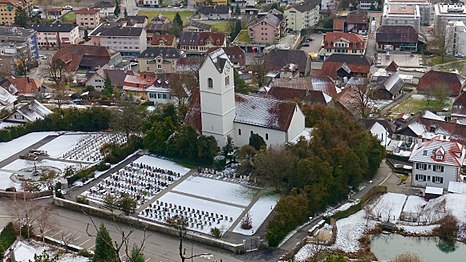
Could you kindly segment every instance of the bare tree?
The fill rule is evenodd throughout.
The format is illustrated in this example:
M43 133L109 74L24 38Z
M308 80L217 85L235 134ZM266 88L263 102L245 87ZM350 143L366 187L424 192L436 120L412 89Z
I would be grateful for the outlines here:
M179 244L179 253L181 261L182 262L184 262L195 258L197 257L208 256L212 255L210 253L192 254L189 256L186 255L186 248L183 248L183 241L185 238L187 232L186 227L187 223L187 219L181 216L175 216L167 220L168 224L178 230Z
M254 56L253 62L251 66L256 76L256 81L258 88L260 88L264 85L266 81L266 77L265 77L267 73L266 66L266 59L265 55L261 55L263 56L255 57Z
M353 113L353 114L363 118L367 118L372 111L373 102L370 97L373 92L373 89L369 82L364 81L350 86L351 90L348 91L352 97L351 101L353 105L352 106L356 112Z
M73 243L75 239L75 236L71 233L65 234L67 233L63 232L62 231L60 239L62 244L65 249L65 250L67 253L70 246L72 242Z
M411 253L404 253L399 255L392 261L395 262L419 262L421 261L419 257L415 254Z
M191 91L197 84L197 78L191 75L173 74L167 74L167 80L169 84L172 91L172 95L175 99L177 104L177 108L185 108L187 105L187 101L188 95Z
M143 235L140 239L138 244L133 243L132 246L130 242L132 236L135 232L135 228L129 228L125 229L121 224L116 221L116 217L114 215L113 219L114 223L112 223L116 229L119 236L119 240L115 240L111 243L105 242L108 246L111 246L117 255L117 261L120 262L126 261L122 258L127 257L131 257L132 250L136 250L141 255L148 237L147 230L145 227L143 230ZM89 218L91 222L87 224L86 228L86 232L89 237L97 237L98 231L99 233L99 228L91 216L85 213ZM92 227L95 233L91 232ZM103 239L104 242L108 240Z

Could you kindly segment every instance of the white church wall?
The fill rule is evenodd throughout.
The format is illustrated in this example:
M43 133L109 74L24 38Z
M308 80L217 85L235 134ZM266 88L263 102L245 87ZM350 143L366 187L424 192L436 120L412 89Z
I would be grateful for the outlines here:
M295 108L295 114L294 112L288 131L287 143L293 139L299 135L305 128L305 117L298 105Z
M268 146L273 145L282 145L287 142L286 139L287 133L284 131L269 129L261 127L239 123L235 123L235 131L234 142L235 146L240 147L244 145L249 144L249 139L251 135L251 132L258 134L262 137Z

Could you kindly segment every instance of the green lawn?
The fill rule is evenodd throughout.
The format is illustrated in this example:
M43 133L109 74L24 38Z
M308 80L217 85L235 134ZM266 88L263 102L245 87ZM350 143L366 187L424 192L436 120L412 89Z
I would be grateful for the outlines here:
M449 108L451 105L448 100L446 103L439 103L439 102L435 100L431 101L421 100L422 99L409 98L392 109L391 112L396 114L403 113L410 113L414 114L423 110L428 109L426 110L438 111L442 110L444 108Z
M432 64L435 65L446 63L452 62L460 59L452 57L445 56L444 55L443 60L442 62L442 57L440 56L436 56L432 58Z
M222 32L228 34L230 33L229 22L224 20L222 21L204 21L200 22L203 23L207 24L212 25L213 28L220 32Z
M76 16L75 12L71 11L69 12L64 15L63 15L61 19L63 23L75 23L76 21Z
M247 30L242 30L238 35L236 39L236 41L243 43L249 43L250 41L249 34L248 36Z
M138 15L143 16L147 16L150 22L155 16L161 14L166 17L171 21L173 20L177 12L178 11L140 11L138 14ZM189 17L195 12L189 11L180 11L177 13L179 13L183 21L183 25L187 24L189 21Z

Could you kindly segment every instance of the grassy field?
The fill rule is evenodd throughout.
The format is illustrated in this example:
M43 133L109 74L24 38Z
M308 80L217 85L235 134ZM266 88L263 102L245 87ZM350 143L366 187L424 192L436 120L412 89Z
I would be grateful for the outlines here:
M178 11L140 11L138 14L138 15L143 16L147 16L150 22L155 16L161 14L166 17L171 21L173 20L177 12ZM180 11L177 13L179 13L183 21L183 25L187 24L189 21L189 17L195 12L189 11Z
M212 25L213 28L220 32L222 32L228 34L230 33L229 24L229 23L230 22L222 20L224 21L203 21L201 22L207 24Z
M432 64L435 65L447 63L459 60L458 58L451 57L445 56L442 62L442 57L440 56L436 56L432 58Z
M239 34L236 39L237 39L238 42L245 43L249 43L250 41L250 39L248 35L247 30L242 30Z
M64 15L63 15L61 19L63 23L75 23L76 17L76 16L75 12L71 11L69 12Z
M452 105L448 102L444 103L439 103L438 101L432 100L434 101L429 101L420 99L416 99L412 97L401 103L392 109L391 111L393 114L406 113L410 113L414 114L423 110L439 111L443 109L444 108L448 108Z

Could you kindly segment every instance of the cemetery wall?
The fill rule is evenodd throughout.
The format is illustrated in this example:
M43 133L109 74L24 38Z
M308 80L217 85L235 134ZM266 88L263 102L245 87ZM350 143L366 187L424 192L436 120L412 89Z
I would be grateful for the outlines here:
M178 230L168 226L159 224L153 223L132 217L122 215L122 212L118 211L111 212L109 211L68 200L54 197L53 202L55 206L66 208L79 212L83 212L89 215L108 219L112 219L118 222L127 224L139 228L146 228L149 230L163 233L175 236L178 236ZM244 244L236 244L227 242L223 240L194 233L188 230L185 238L190 240L224 249L236 253L244 253Z

